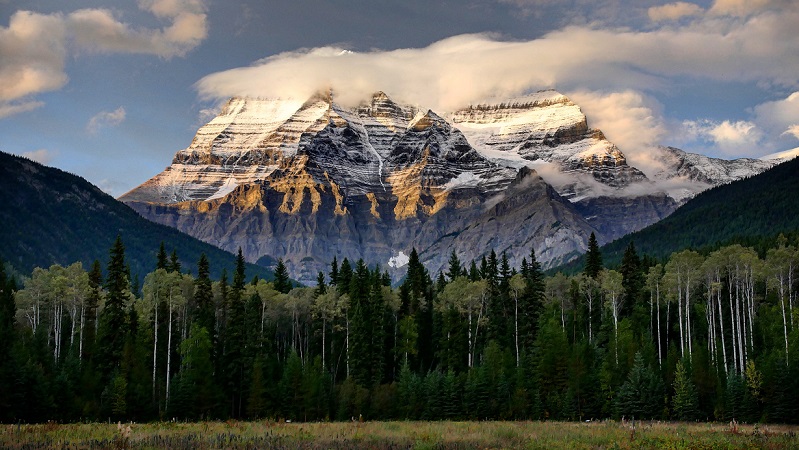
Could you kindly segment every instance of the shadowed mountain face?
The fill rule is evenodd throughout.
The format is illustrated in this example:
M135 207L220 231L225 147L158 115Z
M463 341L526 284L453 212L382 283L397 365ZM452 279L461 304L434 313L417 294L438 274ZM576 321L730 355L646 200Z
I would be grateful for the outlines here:
M678 202L656 188L643 172L628 165L623 154L598 130L590 129L582 112L568 98L552 90L495 104L473 106L447 115L396 103L382 92L355 108L346 108L334 102L330 95L318 95L305 101L232 98L217 117L199 130L189 148L178 152L168 169L120 198L144 217L175 228L231 252L241 247L249 261L284 259L292 276L306 283L313 283L319 270L326 272L332 257L367 260L388 269L395 280L403 275L408 253L415 247L432 274L444 269L452 248L464 263L493 251L506 252L511 263L516 265L533 250L545 267L560 263L584 251L591 231L605 242L655 222L673 211Z
M17 269L27 274L35 267L48 267L53 264L69 265L80 260L88 271L95 258L105 267L111 247L117 235L121 236L126 248L126 258L133 276L138 275L142 281L147 273L155 269L157 252L162 241L168 251L176 249L184 271L194 271L202 253L206 254L211 264L211 275L217 279L225 268L231 271L236 267L234 255L171 228L145 220L134 211L80 177L18 157L0 152L0 190L6 199L0 206L0 222L4 226L0 237L0 259L9 262ZM264 267L249 265L247 275L271 279L274 273Z

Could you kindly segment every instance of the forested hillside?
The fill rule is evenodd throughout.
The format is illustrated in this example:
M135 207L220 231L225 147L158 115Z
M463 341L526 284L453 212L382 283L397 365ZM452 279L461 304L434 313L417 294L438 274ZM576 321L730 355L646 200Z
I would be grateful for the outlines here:
M219 277L223 269L235 267L235 256L170 228L147 221L127 206L116 200L82 178L23 158L0 152L0 191L4 199L0 204L0 222L3 228L0 238L0 257L22 273L28 274L36 267L47 267L56 263L64 265L79 261L88 269L95 260L105 261L110 247L118 234L126 237L127 263L133 276L142 278L151 270L161 241L169 252L178 249L182 264L191 267L204 252L214 263L210 269L214 277ZM268 268L248 265L250 273L267 278L273 276Z
M640 231L633 233L604 246L602 250L610 266L618 264L626 247L633 241L641 253L660 259L665 258L673 252L687 248L696 249L713 246L719 243L734 242L753 243L762 237L774 238L781 233L795 233L799 228L799 175L799 157L755 176L713 188L701 193L676 210L671 216Z
M197 278L183 273L163 253L152 263L158 269L146 275L140 297L131 293L124 243L119 239L112 247L105 278L97 266L88 273L79 266L41 268L17 288L0 273L0 403L1 421L153 420L171 418L284 418L299 421L331 419L552 419L579 420L608 417L646 419L797 422L799 414L799 328L796 243L783 238L761 258L754 250L739 246L722 247L706 256L687 250L672 254L665 265L645 266L632 246L627 248L619 271L606 269L594 236L581 275L544 277L533 253L517 268L510 267L505 256L492 253L478 262L460 262L452 252L448 273L428 274L413 250L402 286L391 288L386 273L361 261L334 260L315 287L293 288L281 263L274 282L251 278L240 255L231 277L212 281L205 257L197 261Z

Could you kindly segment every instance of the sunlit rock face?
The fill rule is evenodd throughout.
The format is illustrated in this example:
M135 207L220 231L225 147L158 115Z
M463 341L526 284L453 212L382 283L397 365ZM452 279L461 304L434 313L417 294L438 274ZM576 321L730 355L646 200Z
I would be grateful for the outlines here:
M641 171L628 165L623 153L598 130L590 128L578 106L556 91L543 91L526 97L474 106L443 114L415 106L399 104L380 91L356 107L340 106L329 92L301 100L232 98L217 117L199 129L190 146L176 154L170 167L120 198L149 220L166 224L231 252L241 249L249 262L284 260L293 278L312 285L319 271L327 272L333 257L365 260L389 271L395 281L404 275L408 256L414 247L432 275L444 270L453 248L464 263L493 251L504 252L515 266L533 249L545 268L563 262L585 251L591 231L604 243L669 215L679 203L661 191Z

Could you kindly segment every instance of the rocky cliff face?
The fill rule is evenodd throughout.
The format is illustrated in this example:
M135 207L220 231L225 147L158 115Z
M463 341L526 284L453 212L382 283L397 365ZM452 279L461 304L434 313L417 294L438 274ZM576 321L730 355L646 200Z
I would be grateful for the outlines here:
M595 231L573 208L532 169L505 167L488 160L470 144L462 132L436 113L396 104L380 92L368 102L355 109L342 108L328 96L318 96L301 104L284 101L231 99L219 117L200 129L190 148L177 153L170 167L121 199L151 220L170 225L232 252L240 246L248 260L284 258L293 277L311 284L319 270L325 271L334 256L380 263L398 277L405 273L401 266L414 246L433 273L444 267L451 248L457 248L465 262L493 250L505 251L515 264L533 248L545 263L557 263L585 249L586 236Z
M475 106L444 114L397 103L380 91L354 109L340 106L328 92L303 100L232 98L217 117L200 129L189 147L177 152L170 167L120 198L148 219L171 226L227 250L242 249L248 261L284 259L293 278L312 284L318 271L325 271L333 257L365 260L389 269L395 280L403 275L408 253L415 247L432 274L444 269L452 248L466 262L493 251L504 252L516 266L533 248L545 267L562 262L586 250L587 236L593 231L603 243L662 219L676 208L679 200L657 190L643 172L627 164L625 156L598 130L590 128L579 107L558 92L544 91L526 97ZM680 177L694 157L675 151L665 153L663 177ZM693 183L705 183L705 179L693 174Z

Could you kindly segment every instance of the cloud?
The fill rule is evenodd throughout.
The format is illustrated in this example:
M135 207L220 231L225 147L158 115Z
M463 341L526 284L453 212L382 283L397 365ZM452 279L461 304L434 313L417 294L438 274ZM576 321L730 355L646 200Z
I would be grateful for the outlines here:
M799 139L799 124L795 125L789 126L788 129L782 134L787 135L791 135Z
M383 90L395 98L441 110L449 110L490 97L513 95L549 87L561 90L660 92L675 88L680 81L689 78L723 82L761 82L799 88L799 32L799 9L791 7L778 12L768 10L747 21L725 17L701 18L687 25L664 27L646 31L598 28L590 26L569 26L529 41L504 41L491 34L460 35L436 42L426 47L347 54L342 47L326 47L282 53L256 62L252 65L210 74L195 85L203 99L216 99L243 95L265 97L307 97L317 90L332 87L342 102L357 102L376 90Z
M709 11L711 14L744 17L752 15L765 10L777 10L796 6L794 0L716 0L713 4Z
M619 92L593 92L583 91L569 92L569 96L581 109L586 115L589 127L600 129L609 140L618 146L627 158L629 164L639 168L649 176L662 168L662 162L653 156L652 149L660 143L668 130L662 120L661 107L656 101L639 92L627 90Z
M64 66L68 55L82 51L100 53L142 53L167 58L185 55L207 37L206 5L204 0L142 0L138 6L159 18L170 21L170 25L162 29L136 28L117 19L112 11L105 9L82 9L66 14L62 13L44 14L28 11L17 11L11 16L7 27L0 26L0 112L6 113L2 117L29 110L42 104L29 100L30 96L62 88L69 81Z
M700 6L692 3L685 2L679 1L681 2L671 3L660 6L650 7L647 12L650 19L655 22L664 21L673 21L678 20L684 17L697 16L705 12Z
M17 114L28 112L40 107L45 103L38 101L14 102L4 102L0 101L0 119Z
M728 156L735 157L750 155L756 149L760 147L763 137L763 133L755 123L747 121L715 121L705 120L683 122L686 134L696 139L712 143Z
M786 135L794 136L799 139L799 91L791 93L787 98L781 100L766 102L759 105L754 108L754 121L774 137L780 137Z
M126 116L126 111L122 106L113 111L103 111L90 118L86 126L87 133L96 134L101 128L117 126L125 120Z
M21 157L22 156L31 160L39 163L45 165L49 164L59 153L56 151L52 151L45 149L41 149L22 153Z

